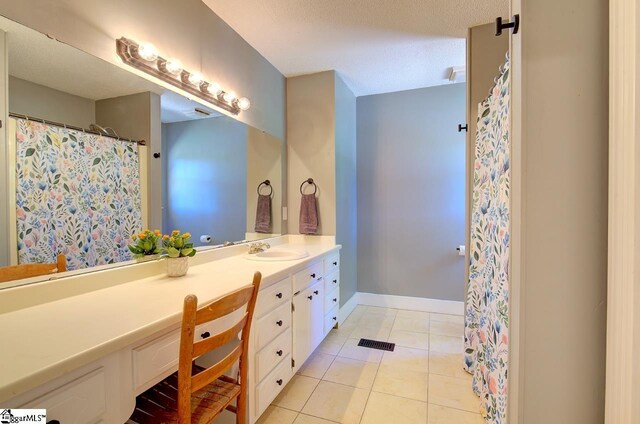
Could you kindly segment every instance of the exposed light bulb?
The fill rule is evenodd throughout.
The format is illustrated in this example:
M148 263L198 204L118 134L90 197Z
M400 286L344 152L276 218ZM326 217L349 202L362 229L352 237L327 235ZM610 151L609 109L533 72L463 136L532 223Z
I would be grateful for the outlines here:
M196 86L199 86L201 82L202 82L204 78L203 75L197 72L193 73L190 73L188 79L189 83L190 83Z
M232 91L228 92L225 92L223 96L224 101L230 104L234 101L237 97L236 93Z
M182 63L177 59L173 58L171 58L166 61L165 67L166 71L170 73L170 74L177 75L182 71L183 67Z
M217 97L222 90L221 89L220 85L216 83L209 83L206 88L207 93L217 98Z
M150 43L146 42L141 44L138 48L138 53L140 57L147 61L155 61L158 57L158 52L154 45Z
M251 104L249 99L245 97L243 97L237 100L237 104L238 108L244 111L248 110L250 108Z

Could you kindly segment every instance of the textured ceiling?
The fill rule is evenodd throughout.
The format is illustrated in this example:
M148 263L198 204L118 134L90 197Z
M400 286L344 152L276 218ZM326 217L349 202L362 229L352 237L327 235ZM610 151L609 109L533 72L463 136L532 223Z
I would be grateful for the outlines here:
M465 40L467 28L491 22L498 16L508 17L508 0L332 0L247 0L239 1L217 0L202 0L287 77L334 69L339 72L356 96L405 90L449 83L447 72L449 67L465 65Z

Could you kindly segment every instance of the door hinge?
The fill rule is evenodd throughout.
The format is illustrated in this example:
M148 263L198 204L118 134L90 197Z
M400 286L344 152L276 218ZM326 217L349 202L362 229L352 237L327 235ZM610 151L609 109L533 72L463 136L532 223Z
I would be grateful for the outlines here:
M295 366L295 359L292 358L291 361L291 367L294 368Z
M291 308L292 312L295 312L295 304L291 303Z

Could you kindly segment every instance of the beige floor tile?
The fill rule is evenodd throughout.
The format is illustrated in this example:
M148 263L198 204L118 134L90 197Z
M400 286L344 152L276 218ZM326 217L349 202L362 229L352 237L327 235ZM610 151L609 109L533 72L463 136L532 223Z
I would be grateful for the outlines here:
M393 325L395 320L395 316L379 314L364 315L357 324L357 328L364 326L369 326L367 327L375 326L381 328L387 328L391 329Z
M387 341L391 332L391 326L380 326L375 324L369 325L363 325L361 324L350 333L350 338L354 338L358 339L363 338L382 341Z
M402 397L427 402L428 372L420 372L413 370L408 370L387 365L381 365L376 376L374 384L372 388L373 392L379 392Z
M331 355L337 355L340 351L344 344L348 338L338 334L334 333L337 330L332 330L317 348L315 352L320 352Z
M287 385L280 393L273 402L273 405L296 411L300 411L303 407L320 381L321 380L299 375L294 375L290 382Z
M367 401L369 391L325 381L321 381L316 388L303 409L301 413L337 422L347 424L355 424L359 423Z
M394 352L384 352L381 364L392 366L394 367L422 372L428 371L429 352L425 350L402 347L403 346L396 346Z
M378 350L364 347L357 346L359 339L352 338L346 341L337 356L343 357L369 362L375 363L379 363L381 360L383 355L383 351Z
M257 424L292 424L296 418L298 414L297 412L282 408L274 406L269 406L266 410L260 417L256 423Z
M464 341L463 337L457 337L445 336L434 334L430 334L429 343L429 349L433 351L441 352L446 353L459 353L463 352Z
M464 337L464 324L462 323L442 321L433 321L433 319L430 323L430 328L429 332L432 334L451 336L458 337Z
M315 417L308 415L303 414L299 414L293 424L333 424L334 422Z
M348 358L336 357L323 378L324 380L364 389L371 389L378 369L378 364Z
M299 369L297 373L298 374L318 379L322 379L323 376L333 361L336 355L331 355L324 353L320 351L315 351Z
M393 324L392 331L409 331L425 333L429 333L429 319L424 319L414 318L402 317L398 314Z
M396 330L391 332L389 336L388 341L394 343L399 346L420 349L429 350L429 334L409 331Z
M428 322L430 319L430 313L428 312L417 311L405 310L398 310L398 312L395 318L412 319L419 320Z
M463 369L463 354L453 354L433 351L429 351L429 371L431 374L435 374L471 380L472 376Z
M432 404L428 404L428 424L485 424L485 421L479 413L473 413Z
M463 324L464 324L464 317L461 315L452 315L435 313L431 313L430 316L431 321L448 322Z
M362 419L361 424L389 424L393 423L412 424L424 424L427 419L427 403L380 393L372 392L370 396L364 413Z
M428 387L429 395L428 402L434 404L467 411L474 413L479 413L480 400L473 392L470 382L466 379L460 379L452 377L430 374Z
M382 307L371 306L367 306L367 307L363 316L372 315L379 314L377 315L382 315L391 316L395 317L398 311L397 309L388 308Z

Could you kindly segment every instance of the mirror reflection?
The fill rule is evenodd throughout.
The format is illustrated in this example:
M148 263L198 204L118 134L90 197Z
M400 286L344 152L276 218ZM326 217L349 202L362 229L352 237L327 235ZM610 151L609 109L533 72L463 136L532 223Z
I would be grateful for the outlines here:
M272 136L125 70L2 17L0 27L8 33L8 111L7 132L9 184L9 235L5 247L8 260L3 260L0 279L0 288L7 286L5 282L40 274L46 279L54 272L87 270L99 266L129 264L134 259L129 247L133 236L148 228L168 235L175 229L191 233L195 246L222 246L281 234L282 141Z

